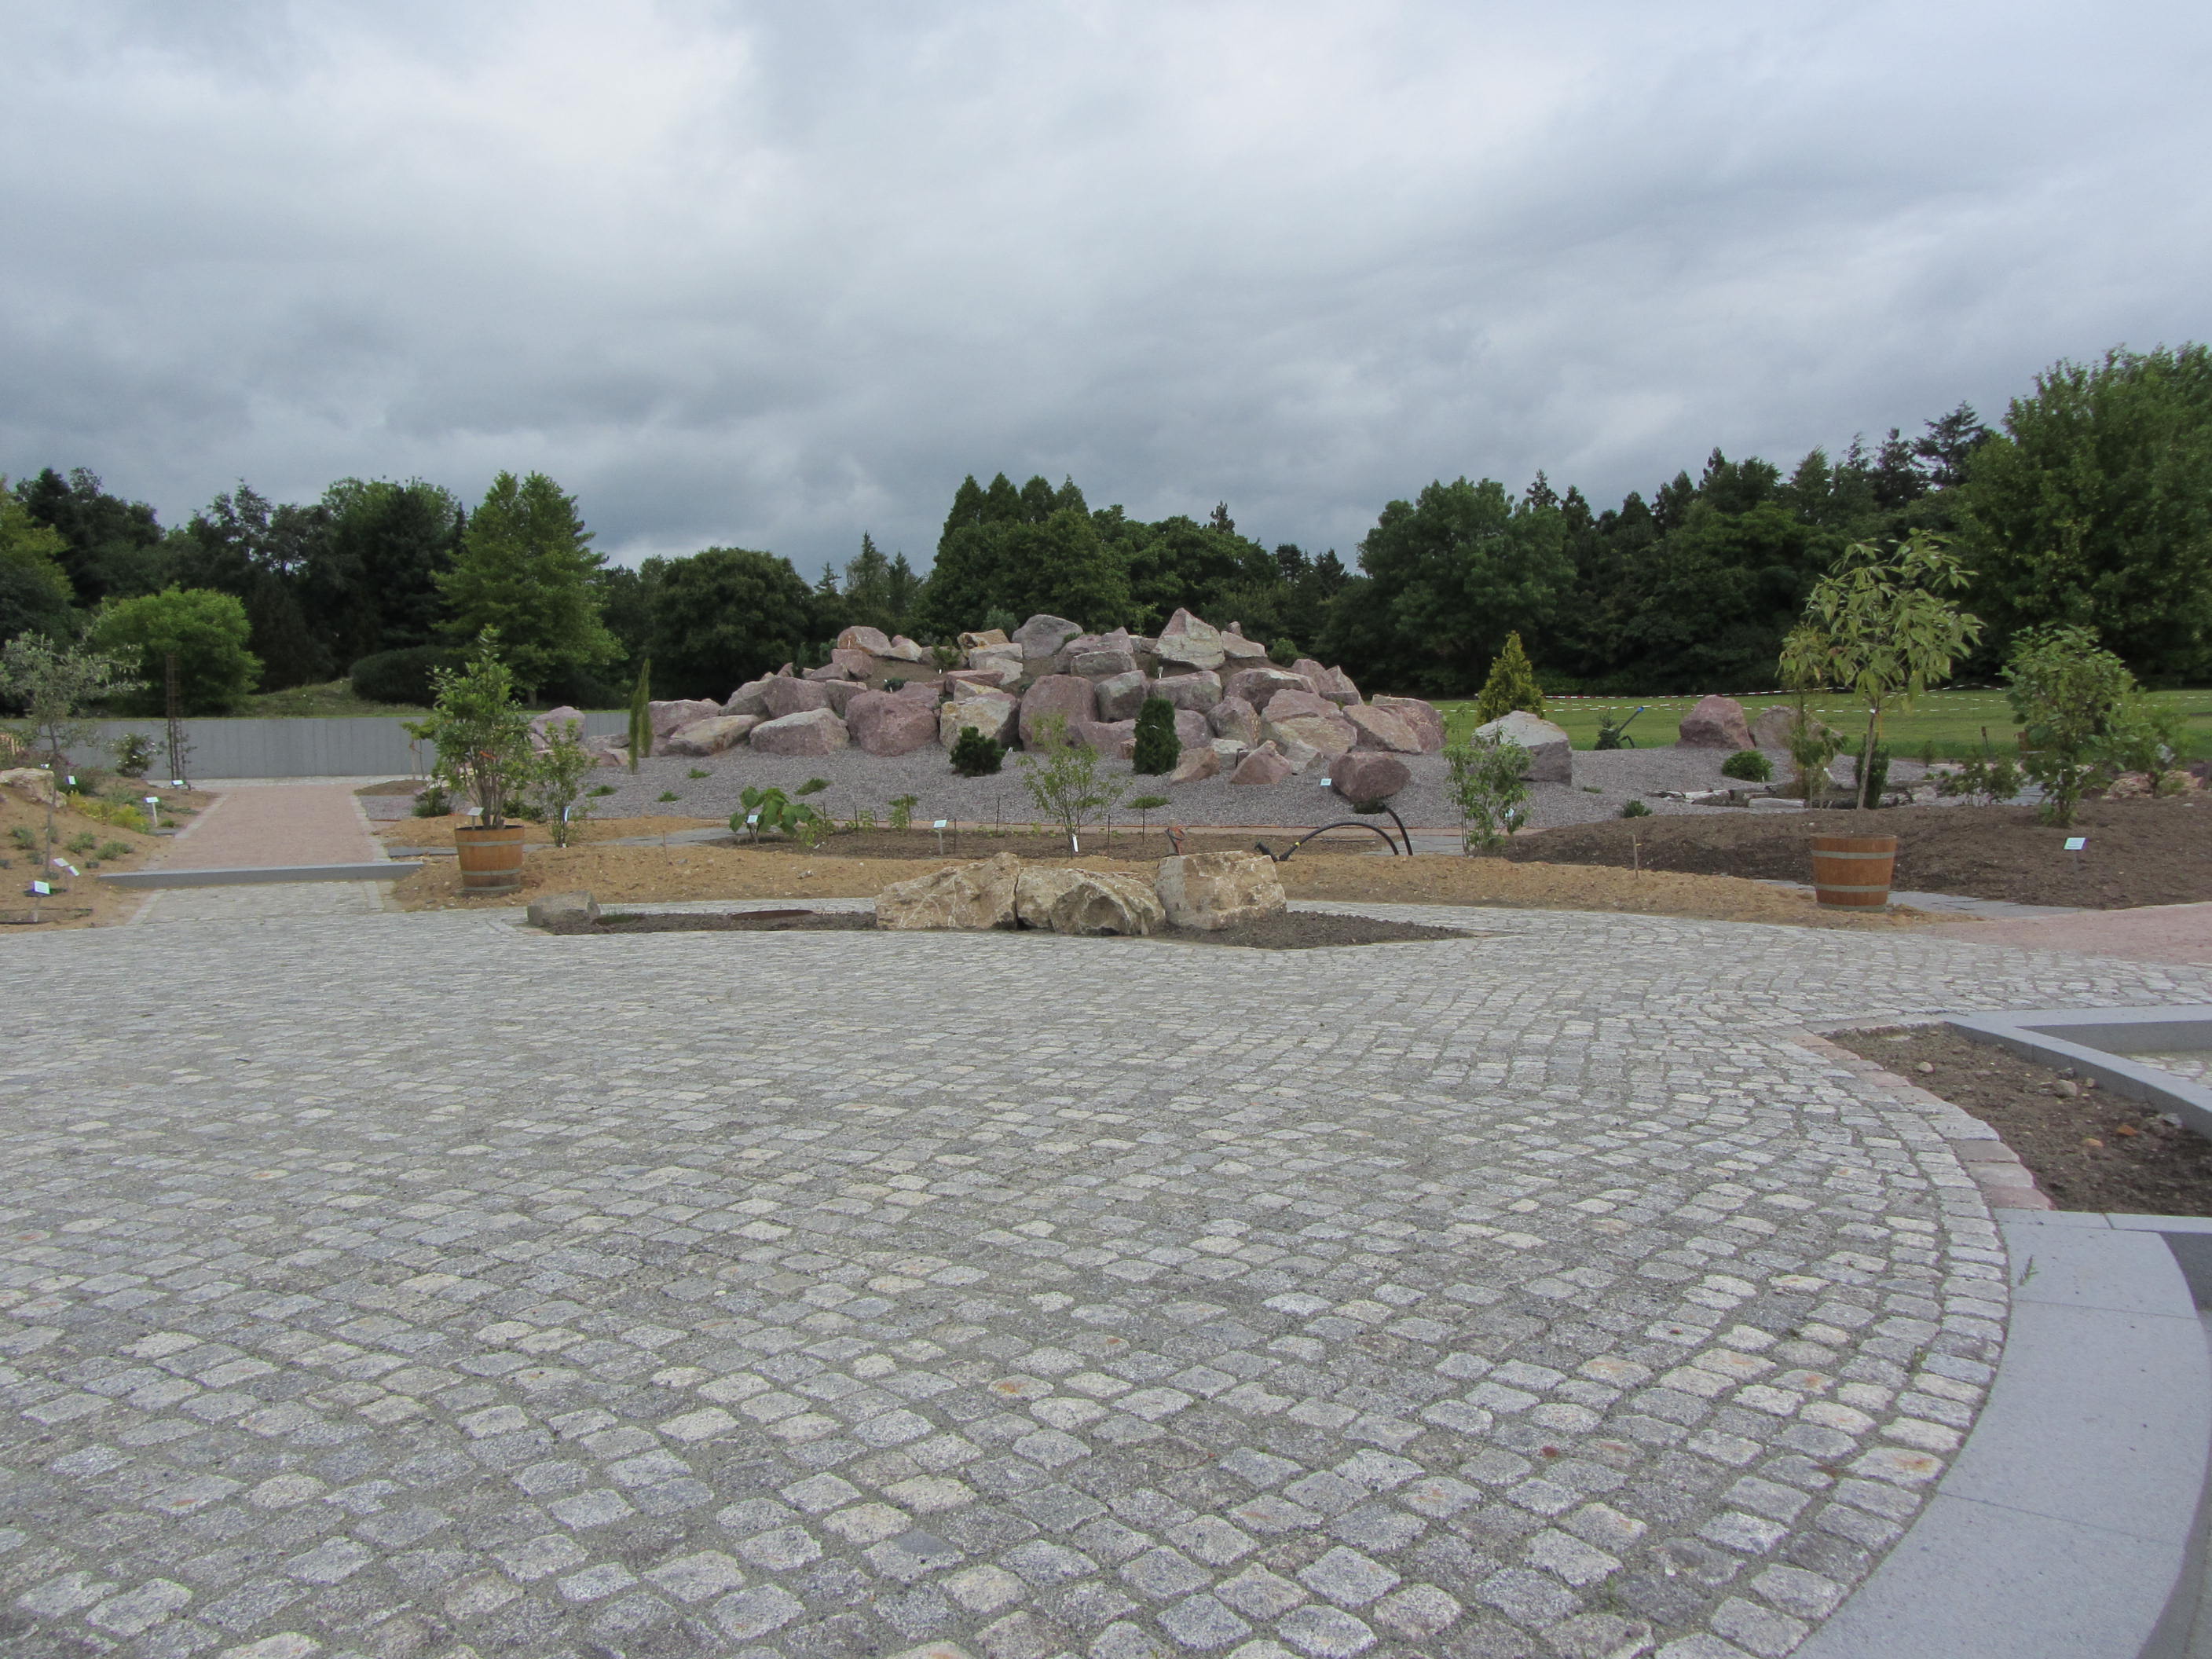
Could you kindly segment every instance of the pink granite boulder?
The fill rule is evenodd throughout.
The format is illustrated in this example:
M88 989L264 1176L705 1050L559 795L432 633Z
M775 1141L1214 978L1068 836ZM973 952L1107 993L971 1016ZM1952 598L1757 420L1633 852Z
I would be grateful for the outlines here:
M1282 693L1294 691L1312 695L1312 687L1301 677L1272 666L1261 665L1240 670L1228 675L1223 682L1224 696L1241 698L1256 710L1264 713L1271 698Z
M1408 724L1415 732L1419 742L1421 753L1440 753L1444 746L1443 722L1440 712L1431 704L1423 700L1404 697L1383 696L1372 700L1371 708L1396 716Z
M1330 788L1353 805L1383 802L1404 789L1411 781L1410 769L1397 756L1374 750L1357 750L1336 757L1330 765Z
M1677 742L1681 746L1740 750L1754 747L1743 706L1735 700L1715 694L1704 696L1680 722Z
M1207 713L1208 726L1216 738L1237 739L1247 749L1256 747L1261 740L1259 716L1253 706L1240 696L1230 695L1223 697Z
M761 753L794 756L820 756L848 747L850 738L845 723L826 707L805 709L768 721L754 728L750 735L751 748Z
M1099 680L1096 683L1096 718L1107 722L1133 719L1146 700L1152 683L1133 668Z
M653 734L656 741L694 722L720 714L724 712L722 706L709 700L687 700L651 701L647 707Z
M863 690L853 698L848 710L847 723L853 743L867 754L884 757L908 754L937 743L939 723L935 700L879 691Z
M830 696L822 683L779 676L769 681L761 696L762 711L773 721L807 711L830 711Z
M836 650L854 652L866 656L880 656L889 654L891 641L881 630L867 626L855 625L848 627L838 635L835 642Z
M723 752L740 744L762 722L758 716L717 714L702 720L696 721L656 743L656 750L663 755L683 757L707 757Z
M1422 752L1421 738L1410 724L1395 714L1362 703L1342 707L1341 713L1358 732L1354 744L1355 750L1412 753Z
M1204 713L1214 708L1222 699L1222 684L1219 675L1210 671L1197 671L1163 677L1150 683L1152 692L1165 698L1176 708Z
M1085 740L1085 729L1097 722L1096 692L1091 682L1073 675L1048 675L1035 682L1023 696L1019 723L1020 736L1024 747L1034 747L1038 740L1043 720L1056 714L1065 720L1070 740Z
M1232 784L1264 786L1281 783L1294 775L1292 765L1270 744L1264 744L1246 756L1229 779Z

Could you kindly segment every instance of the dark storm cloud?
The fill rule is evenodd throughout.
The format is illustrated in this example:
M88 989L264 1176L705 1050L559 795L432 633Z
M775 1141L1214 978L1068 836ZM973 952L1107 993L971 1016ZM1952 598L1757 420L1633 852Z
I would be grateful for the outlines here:
M499 466L545 469L579 495L604 548L631 556L727 542L787 551L805 568L849 555L863 529L925 561L961 474L1042 471L1148 517L1228 501L1249 532L1350 550L1383 501L1462 471L1524 483L1539 466L1605 499L1698 464L1711 444L1782 459L1973 400L1991 413L2054 357L2200 337L2211 216L2196 181L2212 125L2200 97L2212 27L2198 6L1293 6L127 5L0 6L0 186L10 233L0 266L0 468L87 464L176 519L241 475L270 494L304 498L336 477L422 474L474 495Z

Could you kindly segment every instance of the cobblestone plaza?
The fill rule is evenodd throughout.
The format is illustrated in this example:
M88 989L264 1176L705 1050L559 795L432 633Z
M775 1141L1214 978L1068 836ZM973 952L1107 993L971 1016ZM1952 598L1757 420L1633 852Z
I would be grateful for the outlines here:
M2212 1001L2212 974L1920 938L1535 912L1392 912L1477 928L1474 939L1292 953L1016 935L705 934L547 939L501 915L376 914L351 890L161 896L147 926L6 942L14 1042L0 1084L10 1176L0 1197L0 1646L11 1655L973 1655L983 1659L1186 1655L1782 1656L1801 1642L1899 1539L1972 1420L2004 1336L2006 1258L1953 1140L1986 1131L1875 1086L1802 1037L1808 1028L1960 1009Z

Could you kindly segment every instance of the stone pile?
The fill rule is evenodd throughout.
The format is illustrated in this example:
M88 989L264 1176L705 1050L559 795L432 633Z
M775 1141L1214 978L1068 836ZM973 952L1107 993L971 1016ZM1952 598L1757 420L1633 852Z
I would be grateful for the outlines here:
M654 754L706 757L745 744L762 753L813 757L851 746L876 756L900 756L935 744L949 750L969 728L1009 746L1034 745L1054 715L1072 738L1124 759L1133 750L1135 715L1148 696L1164 696L1174 708L1183 755L1169 783L1225 775L1236 784L1272 784L1340 756L1434 754L1443 747L1442 716L1425 701L1387 696L1367 700L1344 671L1307 659L1281 669L1233 623L1224 631L1179 609L1156 636L1088 633L1065 617L1034 616L1011 635L994 629L959 635L956 646L933 653L908 639L857 626L840 634L826 665L801 672L791 665L740 687L725 702L673 701L651 704ZM590 739L609 765L627 759L618 739ZM1365 787L1396 774L1369 767ZM563 708L542 717L536 725L576 714Z
M1163 860L1152 883L1131 875L1050 866L1026 866L1012 853L944 869L886 887L875 902L876 926L887 930L1025 928L1073 935L1135 937L1151 934L1164 927L1216 930L1281 913L1287 903L1272 860L1252 853L1206 853Z

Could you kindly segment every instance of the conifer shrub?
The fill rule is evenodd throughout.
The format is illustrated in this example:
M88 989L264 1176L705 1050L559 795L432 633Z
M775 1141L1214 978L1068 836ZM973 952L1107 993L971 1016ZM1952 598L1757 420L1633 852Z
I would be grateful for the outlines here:
M1772 775L1771 764L1767 756L1757 749L1735 751L1723 761L1721 769L1723 775L1730 779L1764 783L1771 781Z
M1510 634L1504 647L1494 660L1478 700L1476 720L1478 726L1486 724L1517 709L1541 717L1545 712L1544 696L1517 631Z
M998 774L1000 770L1005 751L1002 744L976 728L967 726L962 728L951 752L951 765L957 774L969 778Z
M1161 775L1171 771L1179 761L1182 744L1176 731L1175 708L1166 698L1155 696L1146 697L1138 714L1135 725L1133 769L1138 774Z

